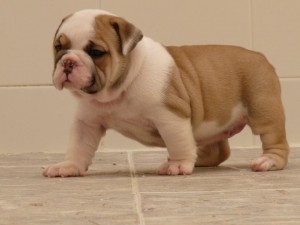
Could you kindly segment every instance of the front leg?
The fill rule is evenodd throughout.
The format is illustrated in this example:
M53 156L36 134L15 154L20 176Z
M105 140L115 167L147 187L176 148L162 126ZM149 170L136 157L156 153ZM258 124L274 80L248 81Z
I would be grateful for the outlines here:
M83 176L87 170L98 147L101 138L105 133L105 129L101 125L89 123L85 121L79 119L75 119L70 135L70 145L67 152L65 161L49 166L44 170L43 175L47 177L62 177L79 176Z
M157 128L165 143L169 154L168 160L159 167L158 174L163 175L187 175L192 173L194 168L195 163L197 156L197 148L192 129L191 122L189 118L180 118L173 114L169 114L165 119L156 123Z

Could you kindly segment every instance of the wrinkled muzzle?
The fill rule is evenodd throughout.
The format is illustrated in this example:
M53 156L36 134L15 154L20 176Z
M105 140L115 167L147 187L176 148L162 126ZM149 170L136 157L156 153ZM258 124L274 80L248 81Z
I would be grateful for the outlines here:
M93 94L101 90L101 83L97 71L93 62L88 55L82 51L74 50L70 50L63 54L60 58L56 63L53 75L53 82L55 87L59 90L66 88L70 90L80 90L86 93Z

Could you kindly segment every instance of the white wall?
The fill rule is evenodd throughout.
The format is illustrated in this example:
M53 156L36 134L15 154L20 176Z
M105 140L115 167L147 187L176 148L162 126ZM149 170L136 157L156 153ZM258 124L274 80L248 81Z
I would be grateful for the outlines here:
M49 1L31 0L22 1L16 0L0 0L0 63L0 153L38 152L64 152L68 137L68 128L71 122L74 108L74 101L67 92L57 92L51 84L51 75L53 67L51 46L54 33L62 18L66 15L83 8L102 8L124 17L136 24L147 35L167 45L198 44L225 44L238 45L263 52L277 69L282 85L282 95L286 111L288 138L291 146L300 146L298 135L300 130L300 108L298 100L300 99L300 49L299 45L300 35L300 0L197 0L182 1L176 0L71 0L53 0ZM106 148L121 149L119 148L132 149L141 148L141 146L111 131L107 137L105 143ZM248 129L241 134L233 138L231 142L233 147L241 146L245 147L259 145L258 138L254 138Z

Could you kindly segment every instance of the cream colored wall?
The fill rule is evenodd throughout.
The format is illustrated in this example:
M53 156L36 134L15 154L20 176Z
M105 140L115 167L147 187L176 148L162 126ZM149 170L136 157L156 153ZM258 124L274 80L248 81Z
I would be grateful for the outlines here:
M187 1L171 0L75 0L53 0L49 1L31 0L24 1L14 0L0 0L0 27L1 31L0 40L0 104L0 153L39 152L63 152L67 144L68 132L74 108L74 102L67 92L59 92L54 89L51 83L52 62L51 42L55 31L62 17L74 11L85 8L100 8L111 11L130 20L143 30L145 35L149 36L167 45L198 44L225 44L238 45L263 52L277 69L282 85L282 95L286 111L288 139L292 146L300 146L300 140L298 136L300 129L300 108L299 104L300 94L300 49L299 45L300 35L300 1L296 0L191 0ZM113 132L109 132L105 141L106 149L135 149L143 147ZM248 129L232 139L232 146L241 146L245 147L259 145L259 139L252 136Z

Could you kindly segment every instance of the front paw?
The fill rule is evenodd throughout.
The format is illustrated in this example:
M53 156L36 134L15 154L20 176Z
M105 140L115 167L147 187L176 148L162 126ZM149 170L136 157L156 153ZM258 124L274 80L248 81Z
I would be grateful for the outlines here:
M168 160L168 161L164 163L159 167L158 172L159 175L188 175L192 174L194 167L194 161L186 160Z
M43 172L43 176L48 177L69 177L84 176L85 170L75 163L70 161L63 161L65 162L58 163L47 167Z

